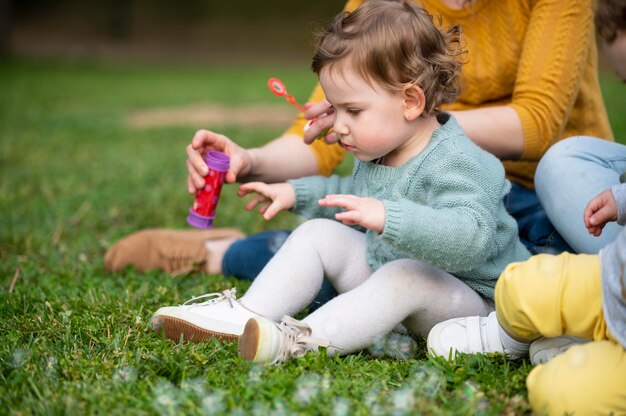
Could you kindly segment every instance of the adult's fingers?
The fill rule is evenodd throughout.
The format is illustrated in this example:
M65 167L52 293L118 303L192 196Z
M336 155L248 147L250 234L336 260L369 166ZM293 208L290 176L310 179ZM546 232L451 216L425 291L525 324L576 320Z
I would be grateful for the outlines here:
M310 126L304 133L303 139L306 144L310 144L321 135L328 130L333 126L334 118L331 114L320 118L319 118L313 123Z
M190 192L192 193L199 189L203 187L205 183L205 181L202 175L195 168L189 159L187 159L186 164L188 172L188 185L192 185L194 189L189 188Z

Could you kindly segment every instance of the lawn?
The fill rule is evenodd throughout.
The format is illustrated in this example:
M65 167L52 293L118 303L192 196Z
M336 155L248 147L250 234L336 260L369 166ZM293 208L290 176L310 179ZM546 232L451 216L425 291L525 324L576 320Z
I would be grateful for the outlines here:
M198 275L174 279L161 272L137 273L132 270L111 274L104 271L102 257L107 247L126 234L148 227L186 228L185 218L193 198L186 193L185 147L200 125L174 124L139 127L127 121L135 112L213 104L225 106L235 114L238 106L288 106L270 93L264 84L270 76L280 76L299 101L304 101L315 80L305 66L247 67L178 67L67 62L13 61L0 63L0 410L1 414L304 414L521 414L529 412L524 380L531 366L527 361L509 363L500 356L481 357L467 356L451 363L426 357L423 340L397 336L388 337L370 350L340 358L319 353L279 366L259 366L240 360L234 344L177 344L154 334L149 325L151 314L160 306L179 304L193 296L236 286L242 294L249 284L220 276ZM226 186L220 200L216 226L235 226L247 232L296 226L298 219L287 213L266 224L259 215L245 212L233 186ZM257 145L281 133L281 125L226 125L210 126L247 146ZM613 76L603 76L603 88L616 137L626 138L626 120L623 105L623 88ZM340 168L349 174L349 161Z

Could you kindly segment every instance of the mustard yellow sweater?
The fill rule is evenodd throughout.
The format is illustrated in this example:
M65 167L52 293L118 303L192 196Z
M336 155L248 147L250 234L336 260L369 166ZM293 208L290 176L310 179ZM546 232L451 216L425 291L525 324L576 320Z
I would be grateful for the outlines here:
M477 0L476 4L461 10L453 10L436 0L422 0L416 2L436 17L440 16L444 28L457 23L462 26L468 61L462 70L463 90L456 102L443 108L447 110L463 110L498 105L510 105L519 115L523 128L525 148L520 160L504 162L508 179L531 188L537 163L548 148L558 140L575 135L588 135L608 139L613 138L599 87L597 64L597 53L593 20L593 0ZM329 175L344 157L344 151L337 145L327 146L320 140L312 145L318 161L320 174ZM305 121L300 115L286 133L302 135ZM319 84L314 90L309 101L319 102L324 96ZM349 0L345 10L354 10L363 0Z

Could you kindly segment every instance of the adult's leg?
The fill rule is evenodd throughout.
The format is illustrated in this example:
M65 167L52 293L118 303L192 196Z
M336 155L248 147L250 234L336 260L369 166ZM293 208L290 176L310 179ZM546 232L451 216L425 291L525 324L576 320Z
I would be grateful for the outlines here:
M618 183L620 174L626 171L626 146L610 141L589 137L573 137L556 143L546 153L539 163L535 177L536 191L548 217L558 232L576 252L595 254L603 247L615 239L623 227L614 222L607 224L599 238L589 234L584 224L583 213L589 201L603 191Z
M561 415L568 414L595 414L602 415L626 413L626 352L620 344L606 340L574 346L545 364L535 367L529 375L526 382L531 406L535 414Z
M504 198L504 203L507 210L517 221L519 237L522 242L532 254L549 253L556 254L565 251L570 251L572 250L562 237L559 234L551 222L540 203L535 190L526 188L513 182L511 190Z
M321 288L324 276L335 282L335 288L340 292L350 290L363 282L372 272L366 261L366 249L365 234L335 221L323 219L315 219L304 223L293 232L255 280L240 302L248 308L274 320L278 320L284 315L293 315L309 305Z
M439 322L456 317L472 315L485 316L493 310L493 303L482 297L468 286L455 277L439 269L415 260L403 259L388 263L380 268L361 284L333 299L303 320L312 330L312 336L328 341L333 345L342 349L329 348L329 352L349 353L369 346L379 337L391 331L397 324L402 323L412 333L426 337L431 328ZM354 285L342 283L340 274L337 278L328 277L338 288L346 288Z

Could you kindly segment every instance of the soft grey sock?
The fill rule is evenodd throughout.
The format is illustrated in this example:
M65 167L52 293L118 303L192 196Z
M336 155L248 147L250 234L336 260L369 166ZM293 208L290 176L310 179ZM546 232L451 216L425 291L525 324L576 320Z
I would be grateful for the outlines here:
M523 357L528 356L530 345L530 343L519 341L510 336L502 327L501 325L498 325L499 335L506 354L513 358L519 358Z

